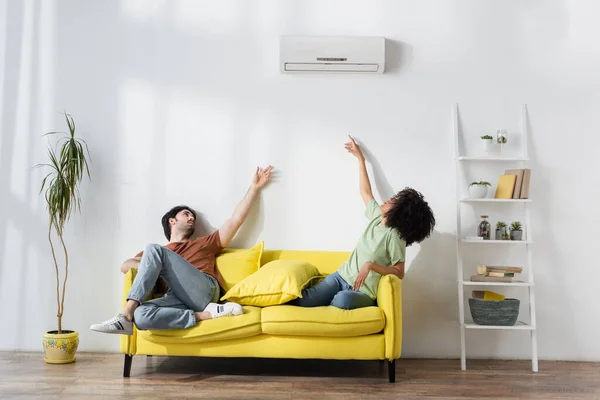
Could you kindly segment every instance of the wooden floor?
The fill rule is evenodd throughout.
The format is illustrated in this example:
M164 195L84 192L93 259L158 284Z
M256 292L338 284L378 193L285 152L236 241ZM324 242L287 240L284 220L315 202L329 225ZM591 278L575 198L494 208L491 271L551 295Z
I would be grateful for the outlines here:
M67 365L45 365L41 353L0 353L0 399L184 399L332 399L336 400L363 399L476 399L487 398L512 399L600 399L600 363L564 362L540 362L539 373L531 373L529 361L497 361L469 360L467 371L460 371L458 360L397 360L396 383L389 383L385 364L381 362L360 362L305 360L222 359L134 356L131 378L122 378L123 356L118 354L80 353L76 363Z

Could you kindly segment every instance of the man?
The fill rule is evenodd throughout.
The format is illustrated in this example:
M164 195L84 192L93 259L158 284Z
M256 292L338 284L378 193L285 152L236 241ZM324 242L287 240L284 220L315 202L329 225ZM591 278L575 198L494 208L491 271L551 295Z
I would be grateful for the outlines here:
M127 298L127 303L121 312L114 317L99 324L90 325L90 329L98 332L132 335L134 321L138 329L159 329L188 328L203 320L242 314L244 309L236 303L217 304L223 284L221 276L215 265L216 255L229 244L245 220L253 202L261 189L268 183L272 166L262 170L257 168L247 193L236 207L232 216L216 231L210 235L190 240L194 232L196 215L192 209L186 206L176 206L163 216L162 221L164 232L169 242L166 246L151 244L135 257L125 261L121 267L122 273L127 273L131 267L139 270ZM168 286L167 294L159 298L144 302L160 276Z

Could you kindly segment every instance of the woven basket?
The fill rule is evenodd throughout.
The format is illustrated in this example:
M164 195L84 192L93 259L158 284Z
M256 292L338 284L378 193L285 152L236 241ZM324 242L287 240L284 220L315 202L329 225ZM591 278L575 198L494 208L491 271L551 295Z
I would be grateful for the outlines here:
M471 315L475 323L481 325L508 326L513 326L517 320L519 312L520 300L510 298L503 300L487 300L472 298L468 298Z

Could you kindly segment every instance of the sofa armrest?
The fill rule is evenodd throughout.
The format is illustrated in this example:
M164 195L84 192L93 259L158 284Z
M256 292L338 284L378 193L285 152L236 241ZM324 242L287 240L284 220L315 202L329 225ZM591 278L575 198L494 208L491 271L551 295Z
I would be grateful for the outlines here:
M390 274L381 277L378 287L377 298L378 307L383 311L386 320L384 329L385 351L385 358L391 361L399 358L401 353L402 337L402 300L401 279L394 275Z
M137 337L137 330L134 323L133 331L133 335L120 335L120 349L121 353L128 354L132 355L136 353ZM137 269L131 268L125 275L122 296L122 301L123 307L127 301L127 296L132 286L134 280L137 273Z

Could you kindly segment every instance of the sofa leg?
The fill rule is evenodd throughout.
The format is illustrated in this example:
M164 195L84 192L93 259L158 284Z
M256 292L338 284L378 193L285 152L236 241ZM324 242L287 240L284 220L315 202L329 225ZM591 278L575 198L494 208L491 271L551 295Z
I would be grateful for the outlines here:
M390 383L394 383L395 381L395 361L397 360L391 360L393 361L388 361L388 365L389 381Z
M130 373L131 369L133 355L125 354L124 363L123 377L126 378L130 377Z

